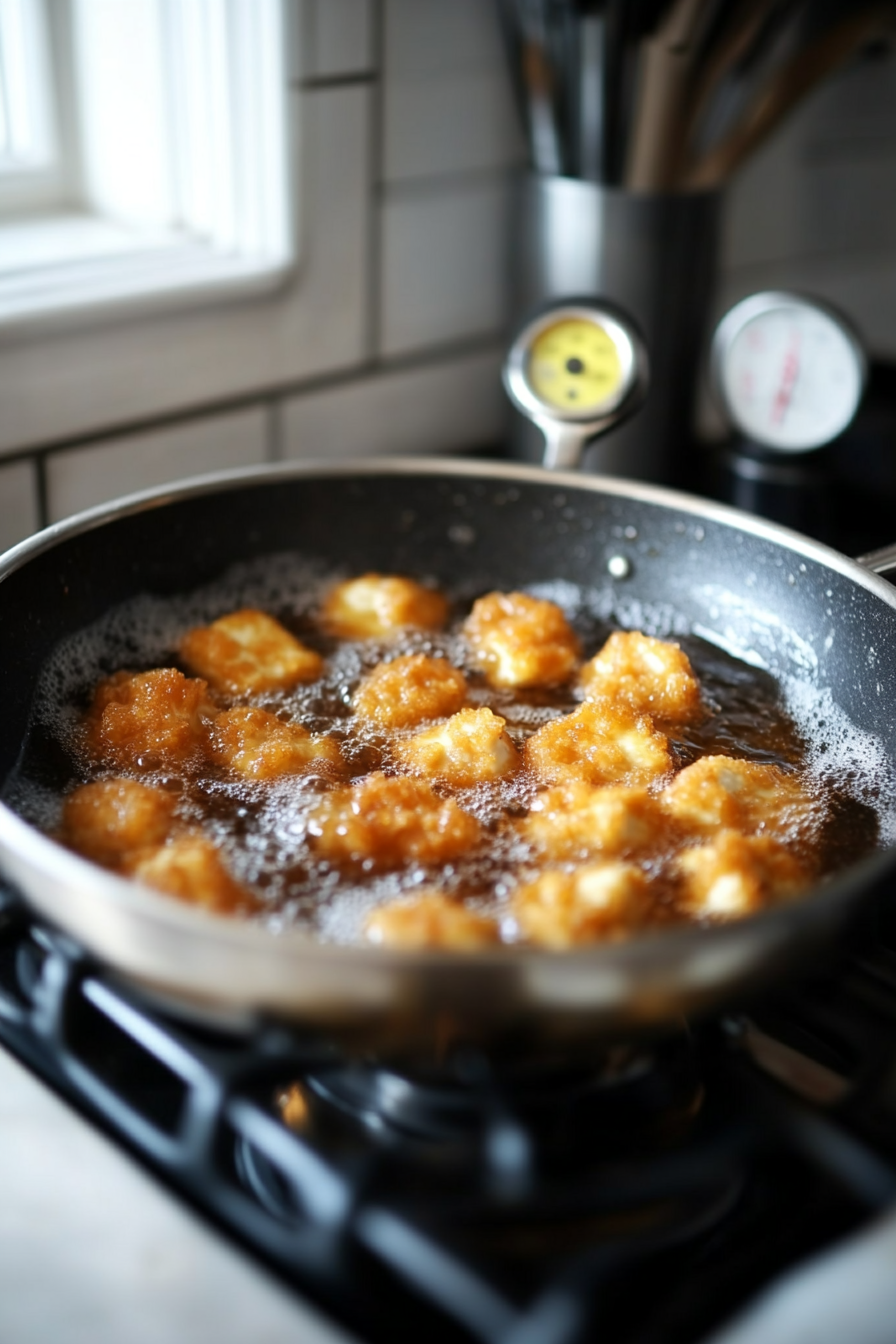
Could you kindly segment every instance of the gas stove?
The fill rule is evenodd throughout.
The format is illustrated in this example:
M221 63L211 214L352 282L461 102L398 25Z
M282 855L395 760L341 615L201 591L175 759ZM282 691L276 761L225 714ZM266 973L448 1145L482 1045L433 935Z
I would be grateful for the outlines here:
M587 1064L547 1073L501 1068L469 1051L414 1072L365 1061L346 1061L325 1043L271 1022L247 1036L199 1025L160 1006L97 965L68 938L44 927L8 892L0 911L0 1042L206 1218L276 1273L288 1288L363 1341L384 1341L422 1331L430 1341L560 1344L599 1339L621 1344L775 1344L805 1338L821 1344L834 1317L829 1298L843 1256L847 1296L890 1225L876 1218L896 1197L896 901L883 892L825 974L661 1039L597 1049ZM884 1340L879 1330L896 1305L895 1290L887 1312L865 1294L867 1331L853 1315L850 1344ZM799 1315L777 1335L767 1316L780 1299ZM825 1290L799 1293L813 1266Z

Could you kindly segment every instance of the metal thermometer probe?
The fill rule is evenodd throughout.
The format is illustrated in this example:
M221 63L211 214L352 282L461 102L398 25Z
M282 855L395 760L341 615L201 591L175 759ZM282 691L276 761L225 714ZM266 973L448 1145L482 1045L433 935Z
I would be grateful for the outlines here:
M589 301L567 301L554 305L526 323L513 341L504 366L504 385L514 405L536 424L545 436L544 465L549 468L573 468L579 465L586 444L621 421L640 405L647 390L647 354L633 324L617 310Z

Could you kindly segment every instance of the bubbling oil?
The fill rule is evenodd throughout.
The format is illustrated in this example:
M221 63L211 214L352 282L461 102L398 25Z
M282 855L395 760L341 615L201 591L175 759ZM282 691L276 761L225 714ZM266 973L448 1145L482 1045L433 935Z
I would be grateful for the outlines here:
M300 556L280 555L234 568L217 583L177 598L136 597L59 645L42 671L21 761L4 787L4 800L30 822L51 835L59 831L63 797L74 785L110 774L85 758L81 721L96 684L113 671L181 666L175 651L186 630L248 605L266 611L326 660L324 674L314 683L220 703L250 704L338 741L350 784L376 771L395 774L393 741L420 729L390 733L353 715L350 699L361 678L381 661L416 652L446 659L465 673L470 707L488 707L506 720L507 733L518 747L540 726L579 707L581 696L572 685L555 690L510 691L491 687L473 663L460 627L470 605L469 579L463 595L453 594L452 620L444 631L408 631L391 640L333 640L314 617L326 589L345 577ZM536 795L538 784L525 770L465 790L434 785L480 822L484 842L451 862L428 867L413 863L386 873L364 863L345 872L317 855L309 843L309 819L330 784L310 774L254 783L207 762L138 776L176 795L178 820L199 827L213 840L236 879L256 893L271 931L298 925L329 941L357 941L368 913L384 902L436 887L503 921L512 939L506 904L514 886L537 871L537 859L517 828ZM813 864L828 876L879 846L896 841L896 811L883 800L896 798L893 769L879 740L856 729L826 693L798 680L778 680L686 630L676 612L641 607L639 628L681 643L700 682L706 715L694 724L665 727L676 769L716 754L783 766L798 773L827 819L814 841ZM593 656L612 630L631 623L607 606L606 595L560 581L529 590L560 605L580 637L584 659ZM655 892L653 923L681 918L663 868L670 855L655 854L643 862Z

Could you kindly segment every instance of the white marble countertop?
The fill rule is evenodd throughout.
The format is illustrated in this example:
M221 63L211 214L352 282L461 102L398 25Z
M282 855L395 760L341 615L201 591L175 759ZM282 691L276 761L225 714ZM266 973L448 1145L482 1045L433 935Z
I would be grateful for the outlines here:
M153 1344L248 1344L353 1344L350 1337L288 1291L174 1197L7 1054L0 1049L0 1339L6 1344Z

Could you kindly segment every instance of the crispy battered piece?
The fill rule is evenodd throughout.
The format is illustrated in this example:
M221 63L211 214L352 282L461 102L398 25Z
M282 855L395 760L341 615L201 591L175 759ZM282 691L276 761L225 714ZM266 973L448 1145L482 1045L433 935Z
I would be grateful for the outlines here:
M133 878L188 903L200 906L214 913L227 914L249 914L260 908L257 898L234 879L222 862L212 841L199 834L191 833L175 837L157 848L143 850L132 856L126 869Z
M370 941L383 946L412 949L439 948L468 951L493 945L499 940L498 926L495 921L470 909L438 892L424 892L415 897L390 902L373 911L365 923L365 934Z
M125 778L110 778L82 785L64 799L61 840L80 854L106 867L115 868L137 849L162 843L173 829L176 800L169 792Z
M532 941L558 950L601 939L618 937L643 923L649 911L647 880L639 867L629 863L609 861L579 868L572 872L550 871L543 873L533 882L517 889L512 898L511 908L524 935Z
M324 664L320 655L304 646L278 622L263 612L252 609L243 609L222 617L207 626L194 628L185 634L179 646L179 654L191 669L207 679L214 689L224 694L237 695L288 689L297 684L316 680L322 673Z
M518 592L505 593L493 592L475 601L463 627L476 661L483 670L490 684L496 687L517 688L552 687L566 682L575 670L579 655L578 641L563 612L555 603Z
M425 721L453 714L461 708L465 700L467 688L463 674L445 659L413 653L379 664L361 681L352 698L352 705L358 716L387 728L411 727Z
M636 785L649 783L670 771L672 762L666 737L656 730L648 717L637 713L628 706L604 700L587 701L571 714L545 724L528 739L524 747L525 765L545 784L557 784L579 781L597 785L610 784Z
M610 857L639 853L662 844L669 838L670 822L654 797L644 788L628 788L621 786L596 787L577 781L555 787L537 796L520 828L525 838L553 860L570 859L598 852Z
M309 819L308 829L315 852L337 864L365 865L382 870L398 867L405 863L436 864L450 860L477 844L481 837L479 823L452 800L439 797L425 781L374 773L350 788L337 789L324 797Z
M581 670L580 681L587 698L623 699L637 711L668 722L687 722L699 716L701 708L699 685L687 656L677 644L648 636L636 631L612 633L603 647Z
M677 858L676 867L684 882L684 907L691 916L720 920L740 918L766 907L769 903L796 895L807 886L810 876L806 868L781 844L770 836L745 836L733 830L723 830L707 845L683 851Z
M285 775L320 774L329 779L338 779L344 775L345 768L338 742L326 736L313 736L301 725L281 721L275 716L258 708L238 707L217 716L211 731L212 754L217 761L247 778L256 779L270 779Z
M441 594L407 578L369 573L338 585L329 592L322 607L322 620L331 634L348 639L386 638L406 628L440 629L447 619L448 603Z
M660 794L662 805L685 829L696 834L713 834L724 827L748 834L763 832L784 837L805 829L818 822L819 804L807 792L799 778L775 765L721 756L706 756L682 770Z
M205 680L187 678L173 668L161 668L142 673L119 672L98 684L86 722L88 748L98 758L121 769L136 771L181 767L200 758L206 748L208 724L217 711L207 695L208 688Z
M413 773L444 781L458 788L472 787L479 783L497 779L518 767L520 762L519 754L505 731L505 720L486 708L462 710L441 724L394 745L394 752L399 761Z

